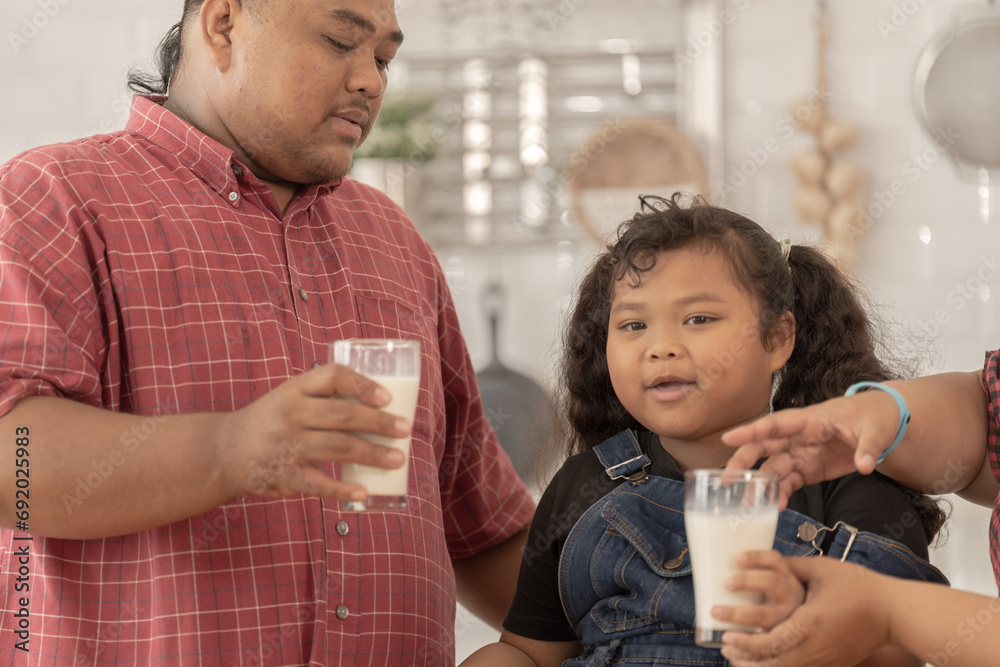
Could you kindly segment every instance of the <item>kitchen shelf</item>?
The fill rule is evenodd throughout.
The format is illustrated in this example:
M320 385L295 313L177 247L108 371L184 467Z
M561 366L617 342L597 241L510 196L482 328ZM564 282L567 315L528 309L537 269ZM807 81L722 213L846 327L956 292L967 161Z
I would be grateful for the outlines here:
M683 85L675 61L676 49L663 47L639 49L627 56L639 62L638 77L630 80L634 95L626 92L622 54L598 51L453 53L443 56L414 54L399 58L393 67L403 70L404 93L432 97L433 160L411 160L404 207L433 246L445 249L497 245L526 247L579 239L583 236L577 225L564 224L571 203L563 170L570 166L575 152L603 128L612 133L615 127L630 118L651 118L684 126ZM535 112L545 158L541 165L522 165L521 152L524 99L520 94L524 85L535 85L535 95L545 100ZM464 194L468 186L483 187L493 194L486 215L466 216ZM487 152L497 168L466 172L463 157L471 149ZM465 125L474 122L488 126L491 141L484 147L466 145ZM521 70L522 61L536 60L546 75L532 79ZM488 75L476 85L466 81L465 70L470 63ZM475 218L488 232L476 244L466 221ZM468 96L489 95L487 110L466 107ZM524 224L528 210L540 221L536 227ZM588 103L592 111L577 110Z

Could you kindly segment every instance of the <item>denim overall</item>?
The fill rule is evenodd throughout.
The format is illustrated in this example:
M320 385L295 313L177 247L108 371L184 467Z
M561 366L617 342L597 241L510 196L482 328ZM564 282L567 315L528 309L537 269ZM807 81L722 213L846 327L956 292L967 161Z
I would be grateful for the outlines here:
M694 644L694 599L692 571L684 524L684 482L646 475L649 458L643 454L633 431L623 431L594 449L610 479L628 479L589 508L570 531L559 562L559 587L563 608L586 652L581 657L564 661L563 666L633 665L647 667L653 664L699 667L729 664L717 650ZM833 529L790 509L779 514L774 548L788 556L808 556L821 553L902 578L947 583L940 571L912 554L905 546L877 535L859 530L840 522Z

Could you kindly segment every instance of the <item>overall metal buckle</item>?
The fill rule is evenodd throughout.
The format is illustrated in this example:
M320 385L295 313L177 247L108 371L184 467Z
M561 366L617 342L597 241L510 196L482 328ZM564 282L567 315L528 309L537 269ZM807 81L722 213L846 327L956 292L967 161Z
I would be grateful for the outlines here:
M852 547L859 529L839 520L832 528L828 527L817 528L811 523L805 522L800 525L797 531L797 537L801 540L810 544L822 555L826 555L821 545L826 538L834 535L841 526L849 532L850 536L844 551L840 559L841 563L845 561ZM826 532L830 532L830 536L823 537Z

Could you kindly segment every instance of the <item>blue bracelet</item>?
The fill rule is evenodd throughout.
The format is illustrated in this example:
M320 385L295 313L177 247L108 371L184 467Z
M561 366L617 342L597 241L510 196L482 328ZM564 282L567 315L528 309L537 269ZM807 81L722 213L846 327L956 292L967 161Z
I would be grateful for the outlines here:
M910 412L903 396L894 388L877 382L863 381L851 385L845 393L845 396L850 396L861 390L876 389L887 393L894 398L900 413L898 429L895 438L887 449L883 451L876 461L876 465L881 464L899 445L907 432L911 417Z

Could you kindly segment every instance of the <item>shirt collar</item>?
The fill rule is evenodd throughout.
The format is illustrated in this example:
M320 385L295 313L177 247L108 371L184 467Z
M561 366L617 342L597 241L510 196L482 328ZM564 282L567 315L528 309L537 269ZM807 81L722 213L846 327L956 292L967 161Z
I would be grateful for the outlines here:
M198 176L222 196L227 197L233 192L259 191L270 195L270 189L261 182L241 163L235 158L234 151L215 140L163 107L166 96L134 95L129 119L125 128L131 133L147 139L189 166ZM318 198L333 191L340 185L340 181L310 186L300 189L295 198L308 207Z

